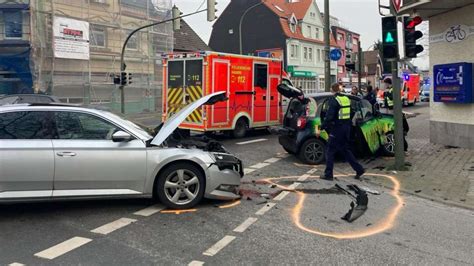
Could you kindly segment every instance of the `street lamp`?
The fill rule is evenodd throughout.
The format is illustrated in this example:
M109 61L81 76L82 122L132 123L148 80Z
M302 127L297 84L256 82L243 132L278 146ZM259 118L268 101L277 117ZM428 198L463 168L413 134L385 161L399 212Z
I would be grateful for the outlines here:
M265 3L264 2L264 1L261 2L256 4L248 8L243 14L240 19L239 28L239 42L240 54L243 54L242 41L242 25L244 17L246 16L248 12L254 8L255 8Z

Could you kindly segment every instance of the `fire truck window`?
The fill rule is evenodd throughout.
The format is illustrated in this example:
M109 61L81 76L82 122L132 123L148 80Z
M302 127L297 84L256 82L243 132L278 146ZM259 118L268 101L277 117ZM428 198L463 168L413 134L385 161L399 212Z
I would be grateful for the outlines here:
M267 88L268 76L268 66L263 64L257 64L255 65L254 76L254 85L255 87L259 87L265 89Z

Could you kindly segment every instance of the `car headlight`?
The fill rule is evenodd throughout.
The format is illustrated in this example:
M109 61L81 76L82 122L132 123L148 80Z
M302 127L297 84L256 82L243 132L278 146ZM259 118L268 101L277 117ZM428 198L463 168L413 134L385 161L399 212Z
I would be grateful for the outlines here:
M243 170L242 161L238 159L238 158L230 154L220 153L211 153L214 157L215 161L214 165L216 165L221 171L226 169L231 170L238 172L242 177L243 175Z

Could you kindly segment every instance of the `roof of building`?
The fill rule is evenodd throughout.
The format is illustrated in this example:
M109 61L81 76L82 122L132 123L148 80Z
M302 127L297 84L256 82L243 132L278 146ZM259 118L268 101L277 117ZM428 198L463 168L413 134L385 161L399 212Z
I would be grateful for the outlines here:
M324 41L305 37L302 32L301 25L298 26L295 32L292 32L288 21L291 17L293 13L298 21L303 20L312 4L314 0L301 0L293 2L289 2L288 0L267 0L263 3L280 18L280 22L283 31L285 35L289 38L291 38L319 44L324 44ZM331 46L338 47L337 43L331 34Z
M181 29L174 32L174 51L208 51L212 50L197 34L183 19L181 22Z

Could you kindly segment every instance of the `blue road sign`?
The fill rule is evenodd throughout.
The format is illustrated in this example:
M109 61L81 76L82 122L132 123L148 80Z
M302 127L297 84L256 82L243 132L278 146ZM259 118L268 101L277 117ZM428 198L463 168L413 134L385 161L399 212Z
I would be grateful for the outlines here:
M341 59L342 55L342 53L340 49L332 49L330 52L330 59L333 61L337 61Z

